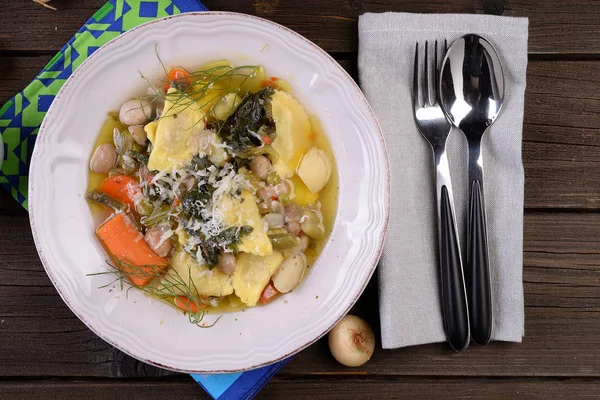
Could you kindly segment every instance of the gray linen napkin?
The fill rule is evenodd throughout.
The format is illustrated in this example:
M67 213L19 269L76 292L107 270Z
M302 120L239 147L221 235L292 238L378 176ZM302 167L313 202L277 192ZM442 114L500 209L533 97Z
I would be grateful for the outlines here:
M359 18L359 74L361 86L381 125L388 149L391 167L391 218L379 270L380 310L383 349L445 341L441 312L438 279L437 232L434 173L431 149L418 131L414 121L411 98L415 42L448 39L448 44L464 34L475 33L487 38L499 52L505 75L505 101L500 116L484 136L483 145L485 188L493 309L492 340L521 342L524 332L524 315L522 269L524 173L521 158L521 146L527 54L528 19L479 15L383 13L377 14L367 13ZM467 146L463 134L455 128L448 139L448 155L450 164L459 232L464 257L467 197Z

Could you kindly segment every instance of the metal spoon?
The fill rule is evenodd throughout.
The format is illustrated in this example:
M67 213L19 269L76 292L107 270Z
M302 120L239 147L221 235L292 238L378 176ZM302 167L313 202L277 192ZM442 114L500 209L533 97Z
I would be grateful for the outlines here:
M471 338L476 344L485 345L490 341L492 322L492 309L483 180L483 160L481 150L481 139L483 135L496 118L502 106L504 94L504 79L501 63L496 51L488 41L474 33L462 37L452 44L443 61L440 77L439 88L441 106L449 120L465 134L469 149L469 199L467 253L467 265L465 271L471 332Z

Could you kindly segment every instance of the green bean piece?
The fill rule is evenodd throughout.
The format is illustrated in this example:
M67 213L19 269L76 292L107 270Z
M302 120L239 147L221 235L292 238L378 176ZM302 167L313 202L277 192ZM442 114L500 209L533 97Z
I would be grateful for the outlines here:
M313 211L308 211L305 215L305 220L301 224L301 228L304 233L310 237L316 240L322 239L325 235L325 230L323 222L320 216L317 212Z
M165 220L169 217L171 210L169 206L164 205L155 209L150 215L142 217L139 222L146 227L150 227L156 225L161 222Z
M299 239L295 236L288 233L280 235L270 237L274 249L280 250L289 249L295 247L299 244Z
M262 202L257 204L258 208L260 214L266 214L270 212L270 210L269 206L266 202Z
M142 216L146 216L151 215L152 211L153 212L154 208L150 202L144 199L137 204L136 204L135 208L137 213Z
M126 205L99 191L95 189L91 189L87 191L85 196L86 200L90 201L113 210L116 211L126 211Z
M269 236L278 236L283 234L287 234L289 232L284 228L275 228L267 230L267 234Z
M290 196L287 194L283 193L279 195L279 201L284 205L282 206L286 206L290 204Z
M276 172L274 171L272 171L268 173L266 180L268 184L273 186L280 182L280 178Z

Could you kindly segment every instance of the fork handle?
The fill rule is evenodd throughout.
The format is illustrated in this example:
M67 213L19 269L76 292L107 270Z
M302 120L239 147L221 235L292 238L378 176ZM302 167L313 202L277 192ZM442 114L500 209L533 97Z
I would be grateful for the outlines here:
M451 205L447 189L444 185L442 189L440 209L440 244L441 284L443 315L447 339L451 347L458 352L467 348L469 341L469 326L468 311L462 267L460 257L458 239L455 228L455 221L451 211Z
M436 156L437 182L437 194L440 272L440 285L442 304L442 313L447 341L454 350L463 351L468 347L470 334L468 309L460 249L455 217L447 157L445 151Z
M490 340L492 328L492 306L489 262L483 181L483 163L480 146L470 146L469 161L469 189L470 193L469 200L467 254L467 265L466 272L470 317L471 337L474 343L485 346Z

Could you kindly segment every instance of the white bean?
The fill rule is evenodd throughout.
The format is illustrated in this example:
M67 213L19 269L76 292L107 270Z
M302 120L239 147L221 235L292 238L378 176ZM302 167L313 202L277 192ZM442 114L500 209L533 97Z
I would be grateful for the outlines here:
M306 259L303 253L295 253L283 261L274 274L272 278L273 284L278 291L282 293L287 293L293 290L298 284L304 274L306 263Z
M108 173L115 164L117 160L116 152L114 146L110 144L102 144L96 148L91 158L90 163L90 169L97 173Z
M133 138L137 143L141 145L145 145L147 138L147 134L144 129L144 125L133 125L128 127L128 129Z
M264 188L257 191L256 195L264 201L268 199L277 198L283 194L288 194L291 192L291 188L288 182L284 181L280 181L277 185L271 186L273 185L268 185Z
M282 214L274 213L269 213L263 217L263 221L267 223L268 224L268 228L271 229L282 228L284 225L284 217Z
M228 275L232 275L234 272L237 266L237 261L235 255L231 253L223 253L220 258L217 266L225 273Z
M263 181L266 181L268 173L271 168L271 163L268 158L262 155L260 155L255 157L251 160L250 167L251 170L257 177Z
M146 123L150 118L152 114L152 107L150 103L146 100L140 99L133 99L126 102L122 105L120 110L119 117L120 121L125 125L131 126L132 125L142 125Z
M287 228L288 232L294 235L298 235L300 233L301 229L300 223L296 221L292 221L287 224Z
M304 213L304 209L299 205L296 203L292 202L286 206L285 209L285 214L288 222L296 222L300 220Z
M164 257L168 255L170 251L172 246L170 240L162 240L163 233L157 228L150 228L146 233L144 238L146 242L149 246L155 253L161 257Z

